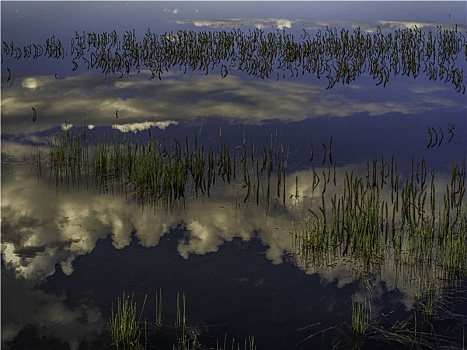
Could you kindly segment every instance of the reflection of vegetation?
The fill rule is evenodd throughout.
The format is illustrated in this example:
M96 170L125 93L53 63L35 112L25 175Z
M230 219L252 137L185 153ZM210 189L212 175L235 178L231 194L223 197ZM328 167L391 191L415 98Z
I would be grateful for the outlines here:
M36 59L42 56L58 59L71 57L74 71L81 63L88 69L98 69L104 74L128 74L133 70L150 69L153 79L156 75L161 79L162 74L175 67L185 70L209 72L219 68L223 78L232 70L238 70L263 79L272 76L285 79L285 73L295 76L302 74L314 74L318 78L325 76L328 81L328 89L340 82L348 84L367 71L379 84L385 86L391 75L416 76L423 72L431 80L441 80L452 83L457 91L465 93L463 69L456 66L457 57L467 52L466 35L458 31L457 26L449 30L437 27L436 31L423 31L415 26L384 34L379 27L374 33L362 33L360 28L350 30L326 27L324 31L318 30L314 37L304 30L300 41L295 41L294 36L283 31L267 33L259 28L246 33L238 29L227 31L179 31L157 35L148 30L141 41L137 40L135 30L127 31L121 40L116 31L100 33L77 33L71 40L71 52L67 52L61 41L54 36L46 40L44 44L17 46L12 42L3 41L3 56L17 59L26 58Z
M435 128L431 127L428 127L428 131L427 131L430 137L429 142L427 146L428 150L431 147L435 147L436 145L440 146L442 143L444 138L444 134L440 126L438 126L439 132L440 130L440 138L438 143L438 133ZM454 133L455 125L448 123L449 124L448 133L451 135L447 143L451 143L453 136L454 138ZM434 136L434 141L433 138L433 134Z
M35 122L37 118L37 112L35 108L33 106L32 108L33 114L32 121Z
M113 306L109 326L110 334L112 341L112 346L117 349L131 350L138 349L147 349L149 340L154 338L154 343L148 347L158 346L157 341L163 335L164 329L175 331L176 345L172 344L171 348L174 350L191 350L208 349L199 342L196 328L188 326L186 307L186 297L184 293L181 298L177 292L176 311L176 317L175 328L162 324L162 295L160 290L158 295L156 292L156 320L155 324L141 321L141 316L143 312L146 300L146 296L141 311L138 321L136 318L137 312L137 306L135 301L124 294L122 300L118 299L117 313L114 313ZM249 339L245 339L243 350L255 350L254 337L249 337ZM216 345L216 350L226 350L231 347L227 343L227 333L224 338L223 346ZM236 343L234 338L232 340L231 349L242 349L240 343ZM144 328L144 345L141 338ZM150 331L153 327L155 330L155 336Z

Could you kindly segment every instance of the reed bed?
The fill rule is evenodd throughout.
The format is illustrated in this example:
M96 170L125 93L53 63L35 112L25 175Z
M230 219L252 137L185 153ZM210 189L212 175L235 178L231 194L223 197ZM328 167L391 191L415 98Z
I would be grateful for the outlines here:
M137 37L135 30L128 30L121 37L116 31L97 33L91 32L75 33L68 51L59 38L54 35L41 44L16 45L11 41L3 41L3 57L19 60L46 57L52 59L64 59L70 57L74 72L82 65L87 69L99 70L102 74L114 74L122 77L127 74L149 70L152 78L162 79L163 74L173 69L188 71L216 72L224 78L234 69L263 79L268 78L282 79L307 74L315 75L319 79L324 76L328 81L327 90L339 83L349 84L365 73L372 77L378 85L386 86L391 76L401 75L415 78L423 73L431 80L438 80L452 84L456 91L465 93L463 63L467 55L466 33L459 31L457 26L447 29L437 26L435 31L421 29L416 26L385 33L378 27L374 33L364 33L359 27L352 31L330 27L318 30L314 36L304 30L299 40L285 31L266 31L262 29L244 31L237 29L218 31L192 31L182 30L157 34L148 29L140 41Z
M451 175L446 184L435 180L435 172L426 173L427 164L423 158L419 163L412 159L412 172L403 182L393 156L390 161L384 159L368 161L365 175L356 176L353 171L345 173L342 187L335 187L333 193L325 196L326 186L322 186L321 199L309 208L309 215L294 232L293 237L298 259L305 269L317 269L332 266L344 257L351 260L357 277L378 274L384 269L392 269L397 275L404 270L403 282L417 285L414 297L416 312L422 315L428 326L436 319L453 320L454 324L462 324L462 319L448 311L446 295L453 285L462 284L467 274L467 213L465 195L465 158L460 164L452 162ZM391 343L402 343L409 346L436 347L436 341L447 347L458 344L457 340L432 333L417 332L415 319L410 322L412 328L394 329L369 323L368 308L353 301L351 326L355 347L360 348L367 337ZM324 171L321 175L313 168L311 189L317 191L318 183L326 182L329 176ZM372 293L371 282L362 285L367 292ZM450 298L459 298L465 291L461 291Z
M467 269L467 211L465 195L465 160L460 164L452 163L450 180L445 186L444 195L440 190L433 170L428 174L426 160L412 161L412 173L403 180L395 158L367 161L366 176L357 176L352 172L345 172L342 183L337 183L336 164L332 157L332 137L328 145L323 144L324 157L321 174L315 168L312 150L312 195L320 200L310 207L308 217L294 234L297 252L304 266L319 264L319 259L329 259L334 255L355 257L367 268L381 266L389 255L400 265L413 266L424 265L423 270L429 271L432 264L442 267L448 279L466 275ZM123 194L135 200L138 205L171 210L186 207L187 198L193 196L210 196L212 187L218 182L226 184L241 183L244 191L243 202L252 201L257 205L264 204L267 213L273 196L286 207L286 159L282 146L276 142L269 148L243 144L239 153L233 154L229 144L221 143L217 152L212 147L206 148L195 139L192 145L187 137L183 143L175 139L171 143L150 139L143 143L118 133L109 140L103 137L90 144L84 131L78 128L62 132L51 139L49 159L45 160L39 155L34 156L37 167L43 172L46 165L50 165L50 178L58 186L76 186L85 183L88 189L91 185L99 193ZM295 193L290 199L300 200L298 174L295 179Z
M50 164L51 170L56 186L79 186L81 182L80 180L80 176L85 170L86 165L85 162L88 156L87 149L88 151L86 134L84 133L83 129L75 131L64 131L57 135L52 142L50 149L49 159L48 163ZM40 153L38 153L35 158L40 173L42 157Z
M313 149L310 160L312 201L306 218L292 234L297 259L304 268L330 266L343 257L352 260L356 273L365 274L381 271L389 261L394 269L411 275L403 277L417 284L416 300L419 310L428 319L435 317L442 311L444 290L457 281L463 281L467 273L467 203L465 197L466 164L452 162L450 178L443 184L433 170L428 172L429 166L423 157L420 161L412 159L411 174L402 174L395 159L373 159L366 164L366 174L358 175L352 171L346 172L343 177L337 176L336 163L332 156L332 138L328 144L323 144L324 160L319 159L321 168L315 167ZM91 184L98 193L122 194L134 199L139 205L170 210L186 206L188 196L210 196L213 186L219 182L229 185L241 184L244 191L243 201L264 205L267 213L273 196L277 196L275 204L289 205L292 198L305 204L306 198L300 192L303 180L295 176L295 193L286 201L286 173L287 159L280 144L271 144L270 148L244 144L239 149L239 153L233 153L229 145L221 142L218 150L200 145L196 138L193 144L188 140L168 142L150 139L143 143L118 133L111 139L101 138L91 144L82 130L70 130L56 136L51 142L48 161L38 154L33 157L42 174L49 165L51 181L57 186L75 186L81 183ZM194 346L186 328L184 297L177 305L177 329L179 333L177 349L187 349ZM362 305L353 303L353 332L364 333L366 310ZM159 294L156 328L162 329L161 298Z
M336 192L329 198L325 196L326 185L322 189L320 206L309 209L310 214L295 234L300 255L304 264L317 263L316 259L330 251L343 256L352 255L363 261L366 266L379 266L386 260L387 249L391 247L391 253L401 264L408 265L435 263L443 267L448 277L465 276L467 271L466 250L467 237L466 232L465 169L465 160L460 164L452 163L451 182L447 186L442 201L437 196L434 171L428 179L425 160L420 161L419 171L411 175L403 184L399 179L396 162L392 159L390 164L383 159L379 163L375 160L367 163L367 175L358 177L346 171L340 197ZM321 181L326 182L328 177L324 171L321 177L314 171L312 188Z
M232 154L229 144L221 143L218 153L211 147L198 146L198 139L192 145L186 137L184 144L175 139L171 142L152 140L142 143L117 133L111 140L101 137L92 144L88 143L83 128L60 133L51 140L49 159L44 159L40 154L34 156L34 162L41 171L49 164L50 178L55 180L55 186L64 188L86 184L86 188L93 187L97 193L122 194L135 200L138 205L171 210L184 208L188 197L195 196L210 196L211 188L218 182L229 184L237 178L243 178L243 186L246 192L243 202L250 200L253 192L257 206L260 204L260 198L266 202L268 208L273 192L273 169L277 168L280 175L277 184L277 198L285 194L285 159L281 154L283 150L276 145L269 149L263 148L260 155L253 144L249 147L244 144L242 154ZM284 190L281 194L281 183Z

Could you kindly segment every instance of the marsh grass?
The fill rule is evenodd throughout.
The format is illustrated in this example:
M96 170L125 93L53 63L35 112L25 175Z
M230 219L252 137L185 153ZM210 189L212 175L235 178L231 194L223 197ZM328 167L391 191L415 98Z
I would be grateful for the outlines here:
M173 345L173 349L184 350L195 349L197 345L197 338L191 339L188 335L187 324L186 301L186 297L183 293L181 301L179 294L177 294L176 313L176 320L175 327L177 331L177 346Z
M352 295L352 317L351 326L353 334L354 343L355 347L359 347L363 346L366 334L369 328L371 320L371 306L370 302L365 299L363 303L356 302L356 297Z
M393 155L390 161L383 157L367 162L366 176L356 176L353 171L346 172L342 182L337 182L336 163L332 158L332 137L329 144L323 144L322 172L315 168L313 145L311 153L312 197L321 188L319 205L309 207L309 214L299 229L293 233L298 256L303 266L319 265L321 259L326 265L333 256L351 256L367 269L379 269L389 255L400 265L416 267L421 271L430 271L432 266L441 267L446 278L461 278L467 272L467 212L465 196L465 160L460 164L452 162L451 179L445 186L444 196L439 190L439 181L435 181L434 169L428 174L425 158L418 162L412 159L411 174L403 180ZM233 154L229 145L220 141L219 150L202 146L196 136L192 145L187 137L184 143L175 139L169 143L164 140L158 141L150 137L147 142L139 142L128 136L118 133L109 140L103 136L93 143L88 142L84 127L59 133L51 141L48 162L39 153L33 157L39 173L43 175L46 165L50 166L50 177L58 188L86 184L87 189L91 183L97 193L122 194L135 201L139 206L167 210L185 209L189 198L196 196L211 196L212 187L219 181L227 185L241 181L244 193L243 202L251 200L257 205L264 204L267 215L273 195L286 206L286 172L287 158L278 140L272 141L270 148L242 144L239 154ZM290 196L297 204L304 201L300 188L303 182L297 175L295 179L295 194Z
M352 318L351 327L354 347L361 348L366 339L418 348L455 348L460 345L457 338L437 334L435 325L439 321L447 321L457 328L465 322L465 316L452 314L453 306L466 291L451 294L448 301L445 292L451 284L464 283L467 272L467 211L464 197L465 185L465 159L461 164L452 163L451 178L447 185L435 180L435 172L427 173L425 159L418 163L413 161L412 174L403 183L393 156L392 161L368 162L366 176L357 176L346 171L340 196L337 186L331 194L309 209L309 214L294 231L294 240L297 254L301 265L308 270L324 268L336 264L343 259L351 260L356 278L373 273L379 274L384 269L392 269L398 275L403 273L398 279L405 285L415 285L415 295L411 295L415 302L415 314L422 323L416 317L406 324L402 322L383 323L377 314L374 322L370 322L371 316L369 305L352 302ZM312 186L327 179L325 172L321 176L313 169L314 176ZM361 286L363 291L372 294L371 283ZM419 329L423 324L429 331ZM445 188L444 194L439 189Z
M81 178L80 175L86 171L86 162L88 154L88 148L86 135L83 128L80 128L75 131L66 130L56 135L51 139L50 144L49 162L51 169L51 177L55 182L56 186L79 186ZM41 162L41 156L37 156L39 169L42 169Z
M410 315L399 320L398 315L392 311L387 314L373 315L370 300L364 299L363 303L356 302L356 296L353 294L351 308L351 324L346 322L320 330L308 336L296 345L302 344L314 337L322 337L326 334L334 339L334 349L347 348L350 343L354 349L371 349L386 345L390 348L401 349L464 349L465 331L463 327L465 316L451 313L448 309L444 310L444 319L456 319L456 329L450 334L436 333L435 325L424 317L420 320L418 316L420 311L413 309ZM305 327L299 330L304 330L310 327L315 327L321 324L317 323Z
M156 314L155 323L156 332L158 333L162 332L163 323L162 306L162 290L160 287L159 292L160 293L156 292L155 300L156 298L156 307L155 305L156 310Z
M383 316L368 326L366 333L366 342L375 341L382 344L388 344L393 347L398 348L400 347L410 349L463 349L462 339L455 337L436 333L433 325L429 323L425 323L427 330L421 330L422 324L417 324L417 318L414 314L400 321L392 322L388 324L385 316Z
M426 170L412 175L413 180L407 179L403 185L399 185L397 166L393 158L390 164L382 159L378 170L376 160L367 164L367 177L356 177L353 172L345 173L341 195L335 189L333 195L325 196L326 187L323 188L321 201L317 208L310 207L308 216L294 235L299 255L303 265L319 263L319 256L327 256L330 251L339 256L351 256L362 261L368 268L380 266L387 258L388 252L400 264L411 266L422 266L421 270L430 271L430 266L441 266L447 278L464 277L467 270L466 249L467 238L466 233L467 211L464 197L465 189L465 161L460 165L453 163L451 184L446 185L446 191L441 202L438 197L434 179L434 172L431 173L431 181L427 181ZM328 177L324 171L321 177L313 168L313 189L321 182L326 182ZM417 168L427 168L423 159ZM385 188L390 183L390 200Z
M140 342L142 332L140 328L142 314L146 300L146 297L145 299L139 316L137 316L137 306L132 294L131 298L123 293L123 297L117 301L117 309L114 311L113 305L111 311L111 316L109 326L110 334L112 341L112 346L117 349L130 350L137 350L144 349Z
M236 343L234 338L232 338L232 340L231 344L227 344L230 343L227 339L227 335L226 333L223 344L221 347L218 342L217 342L215 350L256 350L255 339L253 336L251 336L244 340L243 347L241 346L241 342Z
M137 41L135 30L128 30L121 38L115 30L109 33L77 33L71 39L70 53L55 35L45 40L45 44L36 44L25 46L15 46L13 42L4 41L4 58L38 58L46 54L51 59L70 57L74 72L81 65L88 69L100 70L102 74L113 74L121 77L133 71L149 70L152 78L162 79L164 73L174 69L184 71L201 71L207 74L214 71L226 79L231 69L264 79L272 78L276 80L295 77L299 75L314 75L318 79L327 78L327 90L339 83L349 84L366 72L377 84L385 87L391 77L398 75L415 78L424 73L430 80L452 84L456 91L465 93L464 74L459 64L465 57L465 33L458 30L457 25L448 30L437 26L435 31L422 29L415 26L383 33L380 27L374 32L366 33L359 28L351 30L328 27L317 30L314 36L304 30L299 41L286 31L268 32L262 29L245 32L239 29L228 31L202 31L198 32L181 30L156 35L149 30ZM438 144L437 132L434 144Z
M280 175L277 181L277 198L281 197L280 187L282 182L285 191L285 161L282 156L283 148L276 143L269 149L264 148L260 155L253 144L249 147L243 143L243 153L235 155L231 152L230 145L221 142L219 151L199 145L197 137L192 145L186 137L184 145L175 139L171 142L153 140L151 136L148 142L140 142L118 132L111 140L103 136L93 143L88 143L84 127L60 133L51 139L49 160L44 162L42 157L35 155L33 160L40 174L46 162L50 168L50 177L55 180L56 187L67 188L85 182L87 188L93 185L96 192L108 194L122 194L134 200L139 206L161 208L169 211L186 207L187 198L201 196L210 197L212 188L219 180L228 185L237 177L237 169L243 169L243 187L246 193L243 201L247 202L254 192L256 205L260 206L260 200L266 203L266 212L271 200L273 183L273 170L277 168Z
M138 316L137 306L132 294L131 298L123 293L123 297L117 299L117 309L112 305L110 321L109 320L108 328L111 339L111 345L113 349L134 350L141 350L150 348L159 347L157 340L164 336L163 332L174 336L174 344L170 347L174 350L195 350L208 349L208 347L200 343L195 327L191 327L188 322L187 305L187 298L185 294L177 293L176 303L175 322L174 326L167 325L163 323L162 312L162 289L156 292L155 320L154 324L141 319L146 301L147 295L145 296L143 304ZM256 350L255 338L251 336L246 339L242 342L234 339L229 340L226 333L222 341L216 340L216 350Z
M374 159L367 162L366 175L358 176L352 171L337 177L336 163L333 158L331 137L329 144L323 144L323 159L319 159L322 169L315 167L313 145L311 153L311 178L312 200L308 215L292 234L297 257L303 267L332 266L337 259L344 257L352 261L357 272L380 271L388 261L393 262L396 271L409 271L410 276L403 276L404 280L417 281L420 310L429 319L436 318L442 302L442 291L447 281L462 280L467 273L467 212L465 192L466 165L464 159L460 164L452 163L450 180L444 185L437 179L434 170L428 173L425 158L418 162L412 159L411 174L402 174L395 159ZM37 153L33 159L40 174L44 174L47 167L56 186L67 188L81 183L92 184L98 193L123 194L141 206L167 210L185 208L190 196L211 196L212 187L219 182L229 185L241 183L244 203L251 201L257 205L263 204L267 214L273 194L286 207L286 175L287 157L279 143L271 143L271 148L242 144L238 153L233 153L229 145L220 141L219 150L201 145L196 137L193 145L187 137L184 143L177 140L170 142L151 139L144 143L118 133L110 140L104 137L91 144L82 130L70 130L58 135L51 141L49 159L45 161L43 155ZM181 306L177 301L177 314L181 317L176 327L179 332L177 348L189 348L194 346L184 328L185 302L183 297ZM295 193L290 196L297 203L307 203L300 188L304 181L296 175L295 180ZM364 314L361 306L353 304L355 324L365 325ZM160 294L156 314L156 328L162 329L161 298Z

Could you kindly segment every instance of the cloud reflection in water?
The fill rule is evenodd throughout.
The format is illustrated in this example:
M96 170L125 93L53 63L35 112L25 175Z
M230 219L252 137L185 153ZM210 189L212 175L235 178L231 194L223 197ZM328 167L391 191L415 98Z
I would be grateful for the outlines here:
M305 171L293 173L287 178L291 179L300 178L299 199L294 198L297 192L295 181L287 180L286 195L286 206L282 207L282 198L272 198L267 215L262 194L259 207L253 200L243 204L244 190L240 186L217 183L211 192L211 198L192 197L187 200L187 209L173 212L156 211L150 208L139 209L122 195L95 195L91 191L71 189L66 192L49 187L46 177L39 181L26 164L3 178L2 219L2 253L5 266L18 276L37 282L55 273L56 266L60 266L63 272L69 275L73 273L73 263L76 258L91 253L99 241L110 235L114 248L121 249L130 245L133 233L143 247L151 247L157 245L162 237L178 226L186 230L185 237L179 243L176 251L187 260L190 254L205 254L217 251L221 245L236 238L246 241L257 238L267 247L266 256L273 264L282 263L284 255L290 255L297 265L309 274L319 273L324 280L337 281L342 286L355 280L354 263L350 257L338 257L329 252L329 260L316 265L303 266L291 233L299 229L301 223L309 213L308 208L316 209L320 205L323 181L312 191L312 173ZM385 261L380 278L388 285L414 291L409 281L399 280L395 274L396 264L393 259ZM328 185L326 192L329 196L340 195L341 187ZM390 201L390 190L380 192L381 200ZM357 168L353 165L338 169L338 175ZM438 186L436 198L442 198L443 186ZM439 181L447 183L449 176L440 174ZM365 163L358 167L364 175Z
M285 256L308 275L319 274L322 285L333 284L341 288L353 283L360 277L352 257L329 254L329 260L324 259L317 264L303 265L297 252L297 247L290 233L297 229L308 214L307 209L318 207L323 189L323 181L312 191L312 174L309 170L290 173L286 188L286 206L282 207L282 199L272 198L267 216L263 203L258 206L252 201L243 204L244 192L240 184L228 186L217 181L210 198L190 197L187 201L187 210L168 212L137 208L133 203L119 195L98 195L83 189L70 188L66 191L56 190L44 176L39 182L28 164L10 167L10 172L4 174L2 186L2 260L8 272L32 287L55 273L58 265L67 276L74 272L74 261L81 256L92 253L99 241L110 236L114 247L119 250L127 247L134 236L144 248L158 245L162 237L175 228L181 228L186 231L176 248L182 258L189 259L191 254L202 255L218 251L220 246L237 238L247 241L258 238L266 248L265 256L274 264L280 264ZM410 267L399 267L390 252L380 271L371 278L373 298L382 298L387 291L396 290L403 291L398 299L408 310L412 305L417 286L414 281L400 276L410 276ZM76 315L91 319L95 327L100 323L98 315L86 308L73 310L63 308L59 299L56 306L52 300L41 304L51 304L52 311L45 305L40 314L55 311L68 321L59 332L52 335L74 342L78 338L67 338L68 323L75 326ZM366 163L337 168L340 183L344 172L353 170L355 175L364 176ZM19 320L4 327L6 334L4 339L11 339L22 329L24 321ZM326 192L329 196L340 195L341 187L328 185ZM49 296L27 289L23 293L31 293L31 298L48 300ZM448 182L449 174L438 174L437 178L443 183ZM381 191L381 200L389 201L390 191ZM27 147L13 148L9 152L20 151L27 154ZM437 199L442 197L442 187L436 195ZM294 180L298 176L299 180L298 192ZM34 325L41 326L38 320Z
M222 117L252 125L265 120L299 121L315 117L349 117L363 112L373 117L393 112L405 115L434 111L440 108L449 108L455 111L465 107L460 97L452 93L449 86L439 86L435 89L425 90L423 95L411 92L412 85L398 84L396 80L386 88L387 95L396 97L380 101L367 101L366 94L375 92L365 88L357 82L348 87L346 94L342 94L338 86L327 92L324 86L312 86L299 80L292 82L282 80L272 83L253 79L245 79L231 75L222 80L214 74L209 76L185 76L174 73L159 81L149 80L149 74L126 76L121 80L107 76L88 74L58 80L51 76L34 76L36 89L25 88L23 84L33 78L25 78L2 89L2 132L7 133L28 133L53 128L60 122L69 122L99 125L139 123L184 122L200 119L213 119ZM37 123L30 123L31 105L37 110ZM366 79L372 85L371 78L359 77L364 84ZM394 96L391 90L398 91ZM115 118L117 109L119 119Z

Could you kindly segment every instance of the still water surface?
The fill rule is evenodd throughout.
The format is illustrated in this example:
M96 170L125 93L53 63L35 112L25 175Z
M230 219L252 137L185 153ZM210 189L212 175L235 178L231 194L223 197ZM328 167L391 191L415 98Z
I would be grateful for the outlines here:
M266 33L290 33L298 42L305 31L311 36L330 27L384 34L415 27L437 34L437 24L450 31L455 25L465 47L466 24L464 3L429 3L433 11L417 9L415 4L356 3L346 12L347 3L248 4L242 12L232 4L180 3L99 3L93 4L40 2L29 8L23 3L2 2L2 253L2 349L60 349L111 348L112 341L107 329L112 309L123 294L133 295L141 315L141 347L160 349L177 348L176 316L177 292L186 296L187 332L198 348L250 348L251 336L257 349L406 348L463 348L467 324L466 263L462 258L455 268L437 255L465 249L466 203L462 195L467 151L466 94L450 81L432 80L424 72L417 76L391 75L386 84L377 85L379 80L364 72L348 84L340 82L330 88L328 79L307 73L295 75L277 68L267 79L235 66L226 75L221 63L209 73L175 66L152 79L149 67L132 68L129 74L105 74L80 62L77 70L68 48L79 33L117 32L121 36L134 29L137 41L148 31L160 35L181 30L203 33L235 29L249 34L260 28ZM89 143L128 137L142 146L151 140L175 147L174 139L189 150L212 148L217 157L225 143L236 166L236 177L229 182L218 173L209 194L199 192L190 176L182 199L169 208L156 202L145 203L124 184L98 189L84 170L77 183L58 184L47 158L56 135L77 132L84 129ZM387 234L392 212L382 205L374 236L387 237L381 255L365 255L364 249L341 246L318 251L319 241L307 246L303 232L318 218L332 218L331 200L344 195L347 176L361 177L364 184L378 177L378 198L393 208L390 165L396 163L400 189L410 184L433 200L437 230L441 225L446 198L453 198L452 245L447 251L407 244L408 232L398 211L394 222L402 229L400 236ZM15 58L5 45L41 44L53 35L64 43L64 58ZM352 315L357 305L364 305L369 327L363 342L352 331ZM156 294L162 293L163 332L155 333ZM466 52L461 50L454 63L465 80ZM260 168L269 154L275 154L271 174ZM40 150L43 163L40 173L32 159ZM66 24L60 14L75 13ZM373 252L382 247L377 241L371 248ZM399 257L396 240L404 247ZM417 196L410 205L418 210ZM15 20L24 24L18 31ZM346 225L339 232L350 232Z

